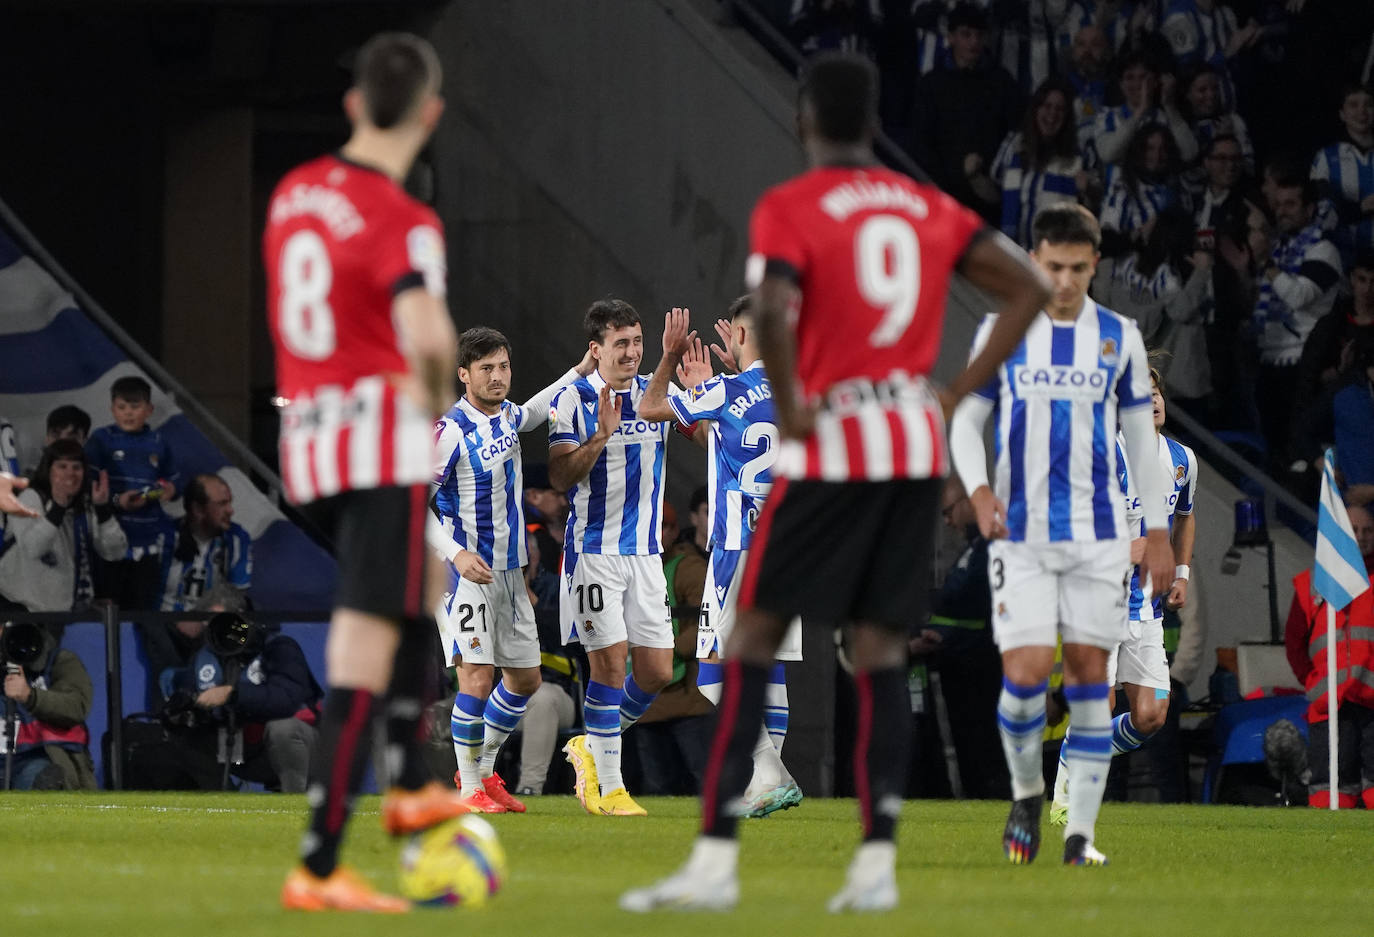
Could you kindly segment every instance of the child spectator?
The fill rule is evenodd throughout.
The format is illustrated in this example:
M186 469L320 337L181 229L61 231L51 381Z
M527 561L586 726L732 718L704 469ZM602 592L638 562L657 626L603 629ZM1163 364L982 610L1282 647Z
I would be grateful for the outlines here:
M142 377L128 376L117 379L111 386L113 424L97 428L86 443L86 453L93 470L109 472L111 498L129 543L126 559L114 577L112 595L125 608L149 608L153 602L159 572L158 547L167 519L160 502L178 497L178 469L169 446L160 433L147 424L153 410L150 385Z

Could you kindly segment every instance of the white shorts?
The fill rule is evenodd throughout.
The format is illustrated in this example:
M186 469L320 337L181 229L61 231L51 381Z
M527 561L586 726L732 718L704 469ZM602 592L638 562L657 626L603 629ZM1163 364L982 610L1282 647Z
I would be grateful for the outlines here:
M709 560L703 592L698 630L696 655L698 659L707 659L713 652L724 658L724 650L735 622L737 602L748 551L735 551L715 550ZM796 616L791 622L775 655L777 661L802 661L801 618ZM722 583L716 583L718 574Z
M992 595L994 637L1002 652L1025 646L1055 647L1057 635L1062 634L1063 642L1112 649L1126 638L1127 596L1131 566L1127 539L1115 540L1037 544L997 540L989 545L989 579Z
M1167 692L1171 690L1169 670L1164 648L1162 618L1145 621L1128 620L1128 637L1112 651L1108 661L1108 685L1130 683Z
M536 624L521 568L493 572L494 582L487 584L474 583L453 573L450 585L436 614L446 662L460 656L465 663L493 665L504 667L539 667L541 658Z
M564 643L579 642L588 650L597 650L625 641L637 647L674 648L674 640L661 555L623 555L581 554L568 550L564 555L563 592L560 598L560 616Z

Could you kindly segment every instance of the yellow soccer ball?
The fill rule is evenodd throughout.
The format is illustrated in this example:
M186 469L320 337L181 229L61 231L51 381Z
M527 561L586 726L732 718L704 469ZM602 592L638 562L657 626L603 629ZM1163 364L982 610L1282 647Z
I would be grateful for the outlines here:
M477 815L466 815L445 822L411 837L401 854L399 882L402 895L419 905L480 907L503 886L507 873L506 856L491 824Z

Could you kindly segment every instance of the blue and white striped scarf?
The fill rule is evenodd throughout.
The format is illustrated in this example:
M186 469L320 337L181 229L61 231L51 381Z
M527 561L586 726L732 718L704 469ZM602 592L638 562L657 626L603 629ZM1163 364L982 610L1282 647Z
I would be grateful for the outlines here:
M1320 225L1310 224L1291 237L1279 239L1271 254L1271 259L1282 273L1297 275L1302 267L1307 251L1324 237ZM1301 335L1295 324L1293 310L1277 295L1269 278L1261 275L1259 279L1258 296L1253 316L1253 325L1256 332L1262 332L1267 322L1277 321L1297 338Z

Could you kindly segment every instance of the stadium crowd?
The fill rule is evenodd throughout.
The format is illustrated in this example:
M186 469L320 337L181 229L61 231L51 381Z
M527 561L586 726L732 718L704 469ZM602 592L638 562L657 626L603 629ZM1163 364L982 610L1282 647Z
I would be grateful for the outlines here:
M1034 212L1048 204L1075 200L1099 215L1104 231L1095 298L1138 319L1148 346L1168 352L1161 365L1172 404L1240 448L1305 498L1315 494L1323 446L1343 441L1341 461L1348 483L1367 483L1374 468L1365 439L1374 438L1374 294L1374 102L1370 10L1321 11L1315 3L1256 0L1073 0L1008 3L991 0L795 0L760 5L806 56L837 49L869 55L882 71L884 130L938 184L1026 247Z

